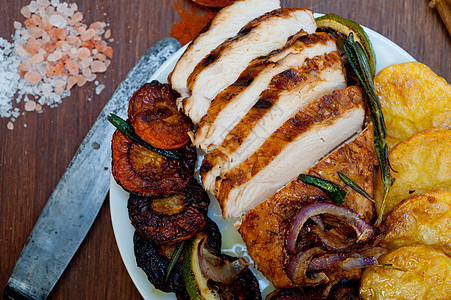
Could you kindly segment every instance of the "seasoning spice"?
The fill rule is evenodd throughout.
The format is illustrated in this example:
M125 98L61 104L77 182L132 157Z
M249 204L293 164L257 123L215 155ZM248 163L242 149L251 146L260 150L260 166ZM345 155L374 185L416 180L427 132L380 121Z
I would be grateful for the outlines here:
M217 13L218 9L207 8L207 7L194 3L191 1L175 1L174 6L177 11L181 17L183 19L174 25L171 32L171 36L175 38L183 45L189 42L195 38L199 33L213 18Z
M70 89L76 85L81 86L96 79L96 73L104 73L112 61L113 49L103 40L111 37L111 33L108 29L105 33L106 22L93 22L89 27L83 23L83 16L76 3L66 3L59 0L34 0L21 9L21 14L27 19L22 23L15 21L13 25L15 30L12 44L0 37L0 72L3 76L0 80L0 117L8 117L12 119L7 126L11 131L14 127L12 122L20 115L21 109L28 111L41 111L43 106L55 107L70 95ZM97 81L96 93L99 94L103 90L104 85L99 86ZM27 95L34 97L34 100L30 100ZM24 106L18 105L23 100Z

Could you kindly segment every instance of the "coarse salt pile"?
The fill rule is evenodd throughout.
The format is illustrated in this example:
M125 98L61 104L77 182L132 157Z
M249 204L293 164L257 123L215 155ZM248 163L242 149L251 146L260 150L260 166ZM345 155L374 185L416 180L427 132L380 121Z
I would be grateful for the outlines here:
M105 72L110 64L113 54L113 50L104 39L110 39L111 31L105 29L107 23L101 22L92 23L89 27L83 23L83 15L79 11L76 3L69 4L58 0L36 0L21 9L21 13L26 19L24 23L14 22L15 33L12 44L0 37L0 73L4 74L0 80L0 117L10 117L13 122L20 114L20 107L13 107L15 97L17 103L24 99L23 108L27 111L40 111L44 105L54 107L70 94L70 90L74 85L81 86L96 79L96 73ZM106 87L95 80L97 95ZM10 121L7 128L12 129L13 125ZM34 100L30 100L28 96L34 96Z

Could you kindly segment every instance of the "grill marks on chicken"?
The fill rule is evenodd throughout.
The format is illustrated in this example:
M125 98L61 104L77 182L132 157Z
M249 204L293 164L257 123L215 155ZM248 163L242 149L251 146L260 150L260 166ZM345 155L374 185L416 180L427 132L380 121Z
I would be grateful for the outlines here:
M286 122L265 140L263 144L248 158L222 176L216 178L215 187L215 194L221 206L224 216L238 217L262 202L288 183L299 174L306 170L323 157L344 142L351 136L360 131L364 120L363 95L360 89L351 87L344 90L339 90L318 100L312 101Z
M332 202L323 191L317 188L303 183L295 179L264 202L249 211L243 219L239 231L247 247L249 253L259 270L278 288L286 288L293 287L294 283L289 279L285 271L285 265L290 257L285 248L285 241L291 219L299 209L309 204L320 202ZM366 221L370 221L374 213L374 207L371 202L344 184L336 173L341 171L362 187L369 195L373 196L374 169L377 162L373 146L373 134L372 127L370 126L356 137L324 158L305 173L314 176L318 176L335 183L347 192L347 196L343 205L358 213ZM340 268L336 267L326 271L326 275L330 277L329 273L341 272L340 279L346 279L349 274L345 274Z
M272 79L268 88L261 94L259 99L249 111L228 134L221 145L205 157L204 162L212 167L206 172L202 172L202 178L205 188L213 192L215 188L215 181L218 176L222 177L230 170L246 160L250 156L288 119L310 102L319 98L323 95L346 86L341 60L337 51L306 60L302 67L297 69L291 68L277 75Z
M190 44L184 54L177 63L169 79L173 89L180 93L183 98L189 96L189 90L187 86L187 79L199 62L213 50L226 40L234 36L250 21L270 11L280 8L280 0L237 0L231 5L223 9L217 14L208 27L204 28L203 32Z
M291 40L284 48L274 52L269 56L256 59L243 71L237 80L223 91L217 95L211 103L206 115L201 120L198 125L194 144L202 148L204 151L209 152L221 144L228 133L252 107L259 99L260 94L269 86L273 77L278 74L291 68L301 68L306 59L311 59L319 55L336 51L336 45L335 40L331 35L323 33L306 34L302 32Z
M258 57L270 54L273 50L281 48L286 44L290 37L302 30L308 33L314 33L316 26L312 11L305 9L294 9L282 8L270 12L252 21L247 25L234 37L227 40L199 62L191 74L188 79L188 88L191 92L191 96L183 100L181 104L186 114L191 118L194 123L198 123L203 115L205 115L211 102L217 94L233 83L252 60Z

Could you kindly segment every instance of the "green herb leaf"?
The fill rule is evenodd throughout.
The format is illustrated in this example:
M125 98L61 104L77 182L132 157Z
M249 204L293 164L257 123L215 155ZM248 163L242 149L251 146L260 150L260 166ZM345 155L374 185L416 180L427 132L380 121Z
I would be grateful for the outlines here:
M356 183L344 174L340 172L338 172L339 177L341 178L344 183L360 194L369 200L373 202L374 202L374 198L373 200L370 195L369 196L363 188L362 188Z
M302 174L299 175L299 180L300 180L304 183L312 185L324 191L335 203L336 204L340 206L344 201L346 196L346 192L339 188L338 186L331 182L321 178L313 176Z
M180 160L181 158L176 154L169 150L156 148L152 146L140 138L135 132L132 126L124 120L115 114L111 114L107 116L108 121L119 130L126 135L133 141L142 145L150 150L166 157L175 159Z
M386 144L386 132L385 123L379 99L375 91L371 72L367 55L363 48L359 43L354 43L353 34L350 32L348 39L343 40L345 52L348 58L350 64L356 74L363 89L368 98L367 103L370 111L370 115L374 130L374 144L380 167L381 174L381 178L384 184L384 195L375 225L378 226L381 224L385 208L385 202L390 188L393 184L395 179L391 175L391 168L388 156L388 148Z
M176 263L179 259L184 248L186 241L182 241L182 242L178 244L172 255L170 260L166 271L166 275L164 281L165 283L168 282L170 275Z
M377 264L372 266L375 266L373 267L387 268L396 270L406 272L410 271L406 269L393 266L393 264Z

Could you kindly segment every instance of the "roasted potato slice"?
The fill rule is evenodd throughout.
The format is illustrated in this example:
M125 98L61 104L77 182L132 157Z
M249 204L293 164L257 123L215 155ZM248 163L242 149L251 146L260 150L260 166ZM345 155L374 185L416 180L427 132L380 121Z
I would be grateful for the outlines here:
M414 244L416 245L404 246L379 257L379 264L387 264L387 267L375 266L366 269L363 273L360 288L360 297L363 299L423 299L427 300L438 299L450 299L451 291L451 259L442 251L433 247L420 244Z
M416 62L407 62L409 63L394 64L380 71L374 78L374 85L381 102L382 109L385 119L387 130L387 141L390 148L400 141L408 138L415 133L429 128L440 127L451 129L451 87L445 80L434 73L430 68L423 64Z
M385 223L386 227L386 235L384 242L389 249L393 249L402 246L412 244L416 242L433 246L441 249L447 254L451 256L451 192L438 190L425 193L416 194L404 200L399 204L395 208L388 216Z
M451 130L439 128L425 130L414 135L408 139L397 144L389 153L389 160L394 170L393 175L396 179L387 196L384 216L394 209L395 206L403 200L415 193L421 193L439 189L442 190L451 190ZM380 211L383 195L383 184L377 175L375 194L376 205L377 211Z

